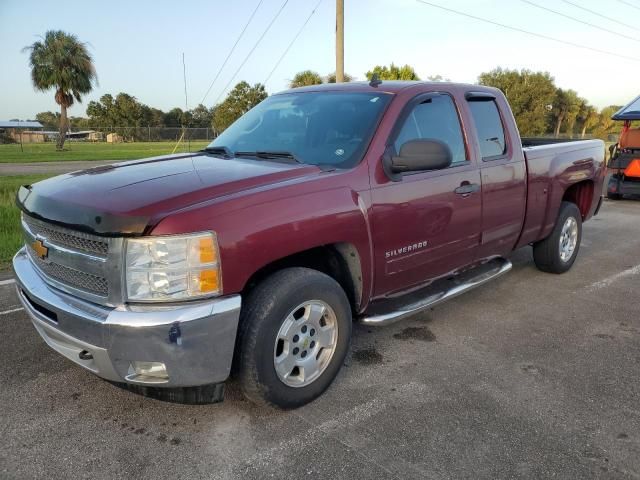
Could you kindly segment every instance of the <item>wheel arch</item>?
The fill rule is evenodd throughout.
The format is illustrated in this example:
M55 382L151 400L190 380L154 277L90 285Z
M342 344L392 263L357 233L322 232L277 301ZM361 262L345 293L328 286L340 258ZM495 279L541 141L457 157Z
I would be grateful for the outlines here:
M242 291L242 296L246 295L265 278L279 270L294 267L304 267L319 271L333 278L344 290L350 303L353 313L361 311L363 299L363 289L362 268L360 255L355 245L347 242L338 242L319 246L297 252L271 262L265 265L252 274L246 282Z
M593 204L593 198L595 189L593 180L588 179L578 182L571 185L566 189L561 200L573 203L577 206L580 211L583 221L587 218Z

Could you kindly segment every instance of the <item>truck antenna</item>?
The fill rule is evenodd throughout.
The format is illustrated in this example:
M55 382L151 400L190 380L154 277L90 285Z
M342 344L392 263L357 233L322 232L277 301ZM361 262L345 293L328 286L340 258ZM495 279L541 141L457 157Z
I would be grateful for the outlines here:
M378 87L382 82L379 78L378 74L376 73L374 73L369 83L370 86L373 87Z

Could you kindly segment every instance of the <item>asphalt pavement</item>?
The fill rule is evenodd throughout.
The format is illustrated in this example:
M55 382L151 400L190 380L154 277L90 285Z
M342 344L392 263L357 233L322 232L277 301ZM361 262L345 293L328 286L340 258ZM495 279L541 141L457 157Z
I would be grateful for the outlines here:
M561 276L536 271L529 247L513 254L514 271L484 286L404 322L380 329L355 326L352 354L332 387L320 399L298 410L286 412L256 407L242 399L235 385L230 384L224 404L189 406L160 402L112 386L53 352L36 334L5 275L0 280L0 478L168 478L302 478L397 479L598 478L640 479L640 201L605 202L600 215L585 225L582 246L574 269Z

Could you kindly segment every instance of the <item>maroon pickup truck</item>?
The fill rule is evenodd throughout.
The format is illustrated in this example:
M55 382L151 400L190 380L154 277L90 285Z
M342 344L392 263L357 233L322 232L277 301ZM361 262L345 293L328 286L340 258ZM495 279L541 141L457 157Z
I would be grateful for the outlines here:
M337 376L349 348L353 320L374 326L395 322L501 275L512 268L507 256L516 249L532 245L535 263L542 272L563 273L575 262L580 244L582 223L599 212L604 174L604 143L598 140L559 142L520 138L507 101L499 90L474 85L375 81L371 83L330 84L297 89L270 96L227 129L203 151L114 164L71 173L21 188L17 194L26 244L14 257L18 294L40 335L54 350L101 377L146 392L166 392L164 398L194 401L221 399L223 382L233 374L249 399L285 408L297 407L318 397Z

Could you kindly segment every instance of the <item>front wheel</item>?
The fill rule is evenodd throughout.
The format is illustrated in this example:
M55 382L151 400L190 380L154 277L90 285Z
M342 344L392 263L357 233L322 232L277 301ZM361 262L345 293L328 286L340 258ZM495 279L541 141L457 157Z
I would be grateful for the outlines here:
M288 268L275 273L263 281L249 294L242 310L239 336L237 361L239 382L246 397L255 403L268 404L282 408L296 408L314 400L327 389L339 371L349 348L352 323L351 309L345 293L334 279L320 272L304 268Z
M563 273L569 270L572 266L577 256L581 241L582 229L582 217L578 208L575 204L568 202L562 202L557 220L553 230L547 238L534 244L533 249L534 262L541 271L552 273Z

